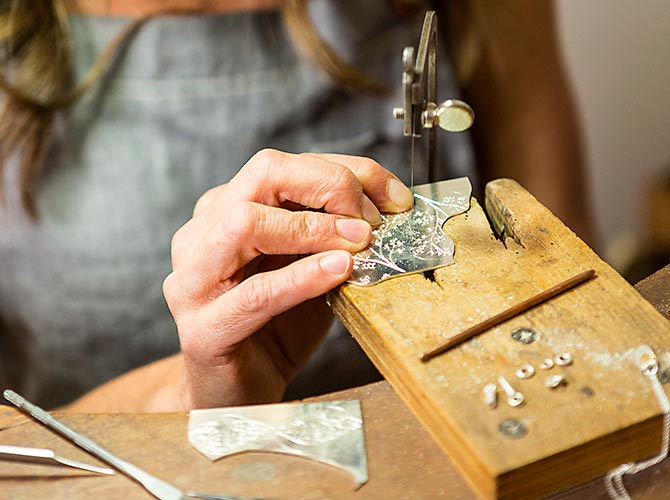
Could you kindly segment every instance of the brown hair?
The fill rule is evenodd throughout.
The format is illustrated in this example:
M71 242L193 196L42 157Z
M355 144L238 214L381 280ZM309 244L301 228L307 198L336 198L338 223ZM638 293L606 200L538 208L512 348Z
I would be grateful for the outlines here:
M26 212L36 219L37 215L33 192L42 170L42 164L49 141L55 113L71 105L97 81L120 48L141 25L156 14L135 19L113 39L79 83L72 82L72 50L67 11L64 0L0 0L0 86L5 92L4 106L0 114L0 202L5 192L4 180L9 158L18 157L20 199ZM320 38L309 17L308 8L309 0L281 0L281 11L289 33L298 48L336 83L347 89L381 94L386 91L385 87L342 60L340 56ZM423 5L420 0L396 0L391 2L397 12L407 15ZM167 8L159 14L194 13L193 10Z
M386 87L345 62L319 35L309 17L308 6L309 0L282 0L281 9L288 32L298 49L302 51L305 56L324 72L336 83L345 89L365 91L379 94L386 93Z
M42 163L49 141L55 113L75 102L99 77L122 44L147 18L138 19L132 22L116 36L77 85L72 85L72 49L67 12L63 0L34 0L30 2L20 1L0 2L0 61L4 69L0 73L0 86L6 93L3 109L0 113L0 198L5 194L4 178L9 159L17 155L19 162L19 181L20 197L23 207L34 218L38 217L32 192L42 170ZM11 82L7 75L12 74Z
M72 62L64 7L60 1L53 2L37 0L33 2L3 2L0 13L0 37L2 60L5 70L0 76L0 85L7 94L0 117L0 187L4 189L4 173L9 157L15 154L20 156L19 180L23 205L31 215L36 215L29 190L36 180L53 120L54 102L69 88ZM7 73L12 73L12 84L8 82Z

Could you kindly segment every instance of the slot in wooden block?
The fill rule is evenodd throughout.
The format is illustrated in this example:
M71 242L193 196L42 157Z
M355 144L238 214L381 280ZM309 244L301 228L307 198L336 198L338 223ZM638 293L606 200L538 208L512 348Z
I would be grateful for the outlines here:
M456 244L455 264L436 270L432 281L420 274L398 277L371 287L342 286L330 296L333 309L402 398L452 459L477 493L486 498L535 498L557 492L601 475L617 465L658 453L661 445L662 411L649 382L635 365L634 352L641 345L649 345L662 360L670 349L670 323L543 205L514 181L502 179L487 184L486 205L490 220L507 235L504 243L495 238L484 211L474 199L468 212L448 220L443 228ZM481 321L584 270L596 269L597 277L423 364L417 354ZM496 382L499 376L505 376L527 401L519 408L508 407L503 396L497 409L489 409L482 400L482 386ZM565 352L572 354L573 364L540 371L541 360ZM520 327L531 327L539 333L539 340L527 345L514 340L510 333ZM523 425L527 434L515 438L501 432L501 423L510 419ZM568 384L552 391L543 385L547 376L562 373ZM522 380L514 376L517 368L530 363L537 369L534 377Z

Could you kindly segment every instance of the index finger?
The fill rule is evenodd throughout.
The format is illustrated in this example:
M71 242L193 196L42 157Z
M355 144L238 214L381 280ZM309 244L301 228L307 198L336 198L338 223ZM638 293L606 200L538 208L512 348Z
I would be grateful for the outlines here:
M411 208L413 204L413 196L411 192L394 174L387 170L374 160L367 157L353 156L331 153L325 154L312 154L311 156L320 157L342 165L350 169L360 181L366 195L384 212L402 212Z
M369 219L370 211L368 195L373 199L374 204L388 211L408 210L411 206L411 194L394 175L370 159L343 155L329 156L308 153L298 155L272 150L264 150L253 157L229 184L230 188L229 193L241 200L253 201L277 207L288 200L315 209L322 209L329 213ZM400 207L390 199L387 186L397 186L406 191Z

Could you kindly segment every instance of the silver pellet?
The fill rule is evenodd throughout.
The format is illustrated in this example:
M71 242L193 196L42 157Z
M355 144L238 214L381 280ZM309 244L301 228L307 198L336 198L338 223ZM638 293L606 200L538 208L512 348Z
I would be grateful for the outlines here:
M487 406L492 409L496 408L498 404L498 400L497 385L491 383L484 386L483 391L484 401Z

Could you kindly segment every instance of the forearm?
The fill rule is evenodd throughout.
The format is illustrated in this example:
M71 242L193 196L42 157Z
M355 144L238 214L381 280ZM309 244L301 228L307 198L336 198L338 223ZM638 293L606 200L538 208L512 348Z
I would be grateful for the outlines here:
M98 413L128 413L185 411L190 409L188 394L185 388L185 373L182 355L178 354L131 371L106 383L86 394L61 410L75 412Z

